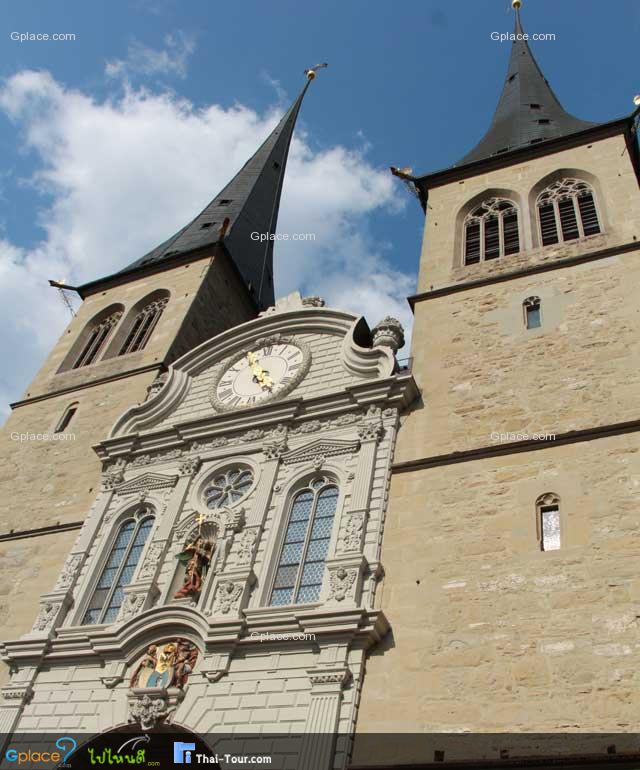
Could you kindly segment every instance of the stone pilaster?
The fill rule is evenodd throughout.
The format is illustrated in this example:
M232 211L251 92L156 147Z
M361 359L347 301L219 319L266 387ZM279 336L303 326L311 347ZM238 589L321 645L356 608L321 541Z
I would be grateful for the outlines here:
M310 703L305 726L299 765L307 770L328 770L332 766L335 741L344 686L351 680L349 669L342 667L308 670L311 687Z

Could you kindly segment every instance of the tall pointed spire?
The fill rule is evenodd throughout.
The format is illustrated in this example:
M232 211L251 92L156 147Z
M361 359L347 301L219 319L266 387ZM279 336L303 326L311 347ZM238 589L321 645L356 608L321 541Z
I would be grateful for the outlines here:
M527 40L523 39L524 32L520 16L520 0L514 0L515 17L515 30L508 71L500 99L489 130L475 148L455 165L459 166L513 150L587 129L598 124L577 119L565 111L545 78L530 49Z
M273 253L274 241L269 237L275 233L287 159L297 117L305 94L315 75L315 70L308 70L306 82L300 93L273 131L257 151L200 214L175 234L141 258L119 272L119 276L144 268L148 268L200 249L217 245L223 246L238 269L253 299L261 309L274 303L273 273ZM256 239L255 233L264 240Z

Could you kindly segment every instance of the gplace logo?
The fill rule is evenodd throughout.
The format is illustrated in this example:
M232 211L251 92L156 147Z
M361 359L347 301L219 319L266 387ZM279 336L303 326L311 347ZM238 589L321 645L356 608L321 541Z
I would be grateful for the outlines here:
M192 752L194 752L196 747L194 743L189 743L177 741L174 741L174 748L173 759L175 764L188 764L192 763Z
M34 765L56 763L62 767L70 755L76 750L77 746L76 740L68 736L58 738L55 745L61 751L44 751L34 750L30 748L25 751L9 748L4 755L7 762L19 765L27 764Z

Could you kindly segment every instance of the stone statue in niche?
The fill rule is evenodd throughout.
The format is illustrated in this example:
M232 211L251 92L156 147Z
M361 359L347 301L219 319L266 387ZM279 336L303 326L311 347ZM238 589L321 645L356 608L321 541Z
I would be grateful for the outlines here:
M177 557L187 567L182 585L174 595L175 598L198 597L200 593L211 559L216 541L205 540L199 533L194 541L187 546Z
M130 679L129 686L133 688L161 688L176 687L183 689L187 682L189 674L193 671L198 655L198 649L194 644L183 638L178 638L173 642L162 645L151 645L139 662Z

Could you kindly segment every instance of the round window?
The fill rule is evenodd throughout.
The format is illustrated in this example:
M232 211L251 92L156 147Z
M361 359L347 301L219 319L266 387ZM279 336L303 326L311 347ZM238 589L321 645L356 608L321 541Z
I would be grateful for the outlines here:
M254 477L252 470L245 467L233 467L215 476L207 485L204 490L205 505L210 509L216 509L235 504L247 494L253 483Z

